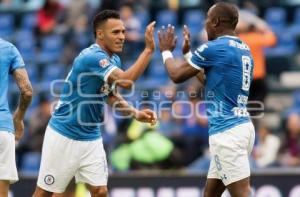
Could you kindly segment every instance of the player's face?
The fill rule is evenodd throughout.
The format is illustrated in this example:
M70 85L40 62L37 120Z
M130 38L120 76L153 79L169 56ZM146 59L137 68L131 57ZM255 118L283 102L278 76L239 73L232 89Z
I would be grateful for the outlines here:
M113 53L117 53L122 52L123 46L125 39L125 29L124 25L122 21L118 19L108 19L103 28L103 34L102 39L105 44L106 47L109 51Z
M206 17L205 27L207 34L208 40L212 40L215 39L216 35L215 37L215 29L213 23L213 10L214 6L212 7L211 7L207 13L207 19Z

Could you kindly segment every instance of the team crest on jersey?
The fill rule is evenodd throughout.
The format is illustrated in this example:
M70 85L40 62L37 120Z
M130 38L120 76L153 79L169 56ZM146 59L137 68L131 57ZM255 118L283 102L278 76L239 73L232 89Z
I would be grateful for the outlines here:
M107 68L105 67L109 66L109 61L107 59L103 59L99 61L99 65L103 68Z
M44 179L44 182L48 185L52 185L55 181L54 177L51 175L46 175Z

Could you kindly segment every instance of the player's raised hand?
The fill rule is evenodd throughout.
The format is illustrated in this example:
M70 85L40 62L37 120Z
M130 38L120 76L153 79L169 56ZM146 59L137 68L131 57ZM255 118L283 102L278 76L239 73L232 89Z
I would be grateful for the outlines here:
M159 47L161 52L168 50L169 51L173 51L176 46L177 36L176 38L175 32L175 28L169 24L166 29L163 25L162 27L158 32L159 43Z
M182 53L185 54L189 52L190 51L191 41L190 36L191 38L190 33L190 32L187 26L185 24L183 27L183 39L184 37L182 48Z
M151 125L155 125L157 120L157 117L155 112L149 109L142 109L144 110L137 111L134 116L135 119L141 122L150 123Z
M147 27L145 33L145 40L146 48L152 51L156 50L155 49L154 31L154 27L156 22L154 21L150 23Z

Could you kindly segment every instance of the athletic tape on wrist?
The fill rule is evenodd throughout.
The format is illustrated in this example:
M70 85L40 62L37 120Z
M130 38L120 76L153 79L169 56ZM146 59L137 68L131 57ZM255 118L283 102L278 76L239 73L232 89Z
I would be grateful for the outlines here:
M184 54L184 58L186 61L190 59L191 59L192 55L192 52L190 51Z
M166 61L168 58L173 58L173 55L171 51L163 51L162 54L163 61L164 65Z

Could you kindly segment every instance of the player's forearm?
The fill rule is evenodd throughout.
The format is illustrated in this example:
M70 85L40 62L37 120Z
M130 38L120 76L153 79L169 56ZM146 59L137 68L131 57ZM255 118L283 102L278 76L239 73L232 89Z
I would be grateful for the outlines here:
M125 100L119 95L109 96L109 105L117 111L121 112L123 116L135 116L137 114L137 110L133 107Z
M15 112L14 116L16 119L23 120L26 111L31 102L32 98L33 90L26 71L25 69L17 69L13 74L16 82L19 88L20 92L20 96L19 103Z
M14 115L16 119L23 120L25 115L25 113L27 109L31 102L32 98L32 88L30 91L29 89L26 91L21 93L20 96L19 103Z
M200 71L196 76L196 77L200 83L203 88L204 86L206 77L204 73L204 70Z
M190 69L192 67L185 61L178 61L173 58L168 58L167 60L166 58L165 65L166 69L171 79L174 83L181 83L185 81L199 72L197 71L196 73L195 71Z
M125 70L124 80L128 80L135 81L141 76L147 67L151 59L153 52L153 50L145 48L143 52L140 55L134 64L126 71Z
M180 68L178 64L177 66L177 63L174 58L168 58L165 62L165 66L170 78L171 78L172 81L176 83L180 83L181 82L180 77L181 79L180 72Z

